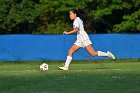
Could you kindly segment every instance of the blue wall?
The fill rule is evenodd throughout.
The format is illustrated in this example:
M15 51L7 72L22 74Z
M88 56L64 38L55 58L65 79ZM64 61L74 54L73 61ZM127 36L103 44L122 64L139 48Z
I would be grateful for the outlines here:
M12 61L17 60L65 60L67 55L67 52L68 50L75 41L76 39L76 35L0 35L0 60ZM140 58L140 34L97 34L93 35L89 35L92 42L95 50L99 50L107 52L108 50L112 52L116 55L116 57L120 59L125 58ZM74 54L73 59L76 60L86 60L97 59L106 58L104 57L91 57L84 49L80 49Z

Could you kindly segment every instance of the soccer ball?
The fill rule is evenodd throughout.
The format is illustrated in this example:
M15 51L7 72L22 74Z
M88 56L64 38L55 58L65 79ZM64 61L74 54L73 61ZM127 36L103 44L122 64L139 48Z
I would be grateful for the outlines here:
M48 64L44 63L40 65L40 70L44 71L48 70Z

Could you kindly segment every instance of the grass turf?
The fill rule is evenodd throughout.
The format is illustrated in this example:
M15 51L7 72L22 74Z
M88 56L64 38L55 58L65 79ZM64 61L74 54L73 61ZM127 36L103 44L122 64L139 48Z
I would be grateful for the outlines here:
M116 63L112 63L107 61L101 62L92 62L84 61L76 62L72 62L71 66L69 71L61 71L57 68L63 64L62 62L48 62L49 66L49 71L44 72L39 70L39 65L43 62L39 61L34 61L32 62L15 62L17 63L9 62L0 62L0 93L140 93L140 62L129 62L117 61Z

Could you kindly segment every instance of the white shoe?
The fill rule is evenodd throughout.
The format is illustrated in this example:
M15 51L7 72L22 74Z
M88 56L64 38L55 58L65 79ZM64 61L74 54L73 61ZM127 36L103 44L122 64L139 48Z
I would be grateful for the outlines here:
M113 55L112 53L108 51L107 53L109 58L110 56L114 61L115 59L114 53Z
M68 67L59 67L60 70L68 70Z

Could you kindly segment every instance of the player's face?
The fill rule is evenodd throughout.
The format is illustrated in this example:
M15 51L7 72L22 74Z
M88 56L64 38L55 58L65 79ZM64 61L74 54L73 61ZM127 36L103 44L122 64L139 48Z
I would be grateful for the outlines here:
M73 21L76 17L76 14L71 11L69 13L71 21L72 19Z

